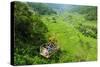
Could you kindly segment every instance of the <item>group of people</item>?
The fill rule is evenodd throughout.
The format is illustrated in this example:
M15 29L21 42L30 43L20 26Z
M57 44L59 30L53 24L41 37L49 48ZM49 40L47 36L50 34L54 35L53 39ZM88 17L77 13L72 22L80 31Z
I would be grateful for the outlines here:
M43 50L43 52L45 56L49 56L50 54L53 50L54 48L55 50L55 47L53 43L47 43L47 46L46 44Z
M55 51L56 47L57 41L55 37L55 35L51 35L53 36L50 36L48 40L49 42L42 46L43 48L43 55L46 55L44 56L49 57L51 53L53 53Z

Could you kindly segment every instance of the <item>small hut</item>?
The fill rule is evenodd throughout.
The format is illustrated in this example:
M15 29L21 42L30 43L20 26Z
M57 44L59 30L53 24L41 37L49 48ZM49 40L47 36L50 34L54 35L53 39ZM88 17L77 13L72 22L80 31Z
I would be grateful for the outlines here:
M56 51L60 48L57 46L57 44L50 42L48 43L46 43L41 46L40 47L40 54L45 57L48 58L56 52L58 52Z

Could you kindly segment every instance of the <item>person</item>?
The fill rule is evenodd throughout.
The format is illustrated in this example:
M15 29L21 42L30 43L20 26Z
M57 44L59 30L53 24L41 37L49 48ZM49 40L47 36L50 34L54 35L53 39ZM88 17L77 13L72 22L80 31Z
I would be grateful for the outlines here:
M45 56L49 56L47 55L49 54L47 49L45 48L44 47L43 53Z
M47 48L48 49L48 53L51 49L50 45L49 44Z

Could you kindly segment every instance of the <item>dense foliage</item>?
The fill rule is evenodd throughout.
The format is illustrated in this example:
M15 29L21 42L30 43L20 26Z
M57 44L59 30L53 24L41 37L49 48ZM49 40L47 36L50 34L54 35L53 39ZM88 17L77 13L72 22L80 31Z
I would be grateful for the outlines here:
M56 12L50 8L47 7L50 7L46 4L38 3L34 3L28 2L28 4L31 8L33 10L38 12L38 13L43 15L48 14L48 15L52 14L56 14Z
M80 7L76 7L76 8L71 10L74 12L75 12L75 11L81 14L84 14L85 15L85 19L90 20L97 20L97 7L93 6L92 7L90 6L84 7L86 6L81 6Z
M13 2L15 3L14 8L14 15L15 33L14 31L15 36L14 53L14 65L18 65L33 64L40 64L61 63L72 62L87 61L96 60L97 58L97 47L96 43L97 33L96 23L97 19L97 13L96 15L97 8L92 6L77 7L73 8L70 12L66 10L61 11L57 11L57 9L60 9L60 6L58 7L53 7L53 5L40 3L35 3L27 2L29 3L19 2ZM53 55L49 58L47 59L40 55L40 46L45 43L49 42L50 37L52 41L54 37L57 41L57 45L59 45L60 49ZM54 9L56 9L57 13L53 10ZM62 5L61 5L62 8L64 6ZM52 5L52 9L51 7Z
M40 19L39 13L38 15L35 11L29 11L28 5L24 3L19 2L15 2L14 8L15 10L14 14L15 22L15 46L14 44L15 48L15 60L14 58L16 66L18 64L25 64L26 62L27 61L22 59L24 58L20 58L25 56L28 55L28 56L37 54L36 52L40 53L38 52L39 48L39 44L40 45L46 42L44 35L44 33L48 31L46 27L42 21ZM31 52L32 51L34 52Z

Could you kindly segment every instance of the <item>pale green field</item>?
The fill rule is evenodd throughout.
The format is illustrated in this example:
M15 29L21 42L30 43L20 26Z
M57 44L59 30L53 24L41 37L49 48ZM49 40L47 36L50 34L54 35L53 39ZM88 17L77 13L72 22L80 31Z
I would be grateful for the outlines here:
M42 21L43 19L44 23L47 27L49 31L47 31L49 32L45 34L48 39L48 35L54 35L54 38L55 36L58 42L59 47L60 46L61 51L64 51L64 55L63 53L61 57L60 56L61 61L60 62L75 61L85 61L96 60L97 58L97 53L96 55L97 51L97 44L96 46L97 42L95 38L94 40L94 38L85 36L75 28L78 24L79 23L81 23L93 26L94 26L95 28L96 24L89 24L90 21L86 21L83 16L78 14L74 15L70 15L73 17L71 18L67 18L65 19L66 21L63 20L64 18L65 17L69 15L71 14L69 13L64 16L58 16L58 17L54 15L55 16L49 16L51 15L47 16L48 15L44 16L43 15ZM52 17L55 17L56 19L57 20L52 20ZM53 22L56 21L56 23Z

